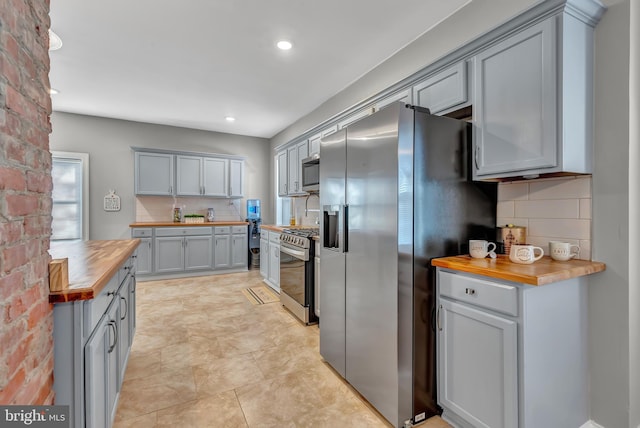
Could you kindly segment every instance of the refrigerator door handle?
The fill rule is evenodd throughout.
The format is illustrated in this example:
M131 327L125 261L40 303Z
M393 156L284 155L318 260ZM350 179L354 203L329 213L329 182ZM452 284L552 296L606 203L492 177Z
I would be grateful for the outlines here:
M342 233L342 252L344 253L348 252L348 225L349 215L348 217L349 208L348 204L343 205L342 214L343 218L342 225L343 230Z

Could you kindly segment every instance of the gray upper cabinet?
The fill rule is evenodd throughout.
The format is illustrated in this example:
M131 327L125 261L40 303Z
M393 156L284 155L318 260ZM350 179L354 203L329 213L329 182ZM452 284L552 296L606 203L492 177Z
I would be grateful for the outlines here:
M174 175L174 154L135 152L135 193L139 195L173 195Z
M325 137L334 133L339 129L337 124L329 127L316 134L309 138L309 143L308 152L309 156L316 154L319 154L320 150L320 140Z
M243 197L243 188L244 182L243 178L244 166L244 161L240 160L229 160L229 191L228 196L232 198L236 198Z
M203 166L201 157L179 155L176 156L177 172L177 186L176 193L180 196L199 196L203 194L202 175Z
M227 159L211 158L203 158L203 195L208 196L213 196L222 197L231 196L228 192L228 170L229 162Z
M338 129L343 129L351 124L356 122L361 119L368 116L373 113L374 109L373 107L368 107L360 111L347 117L341 121L337 123Z
M476 143L474 157L476 175L494 175L539 168L555 168L558 164L556 149L557 121L556 92L556 72L555 19L549 19L531 27L490 48L476 56L475 95Z
M278 181L278 196L287 196L288 188L288 174L287 149L280 151L277 155Z
M414 85L412 91L414 104L423 107L428 108L432 114L438 114L452 109L461 107L468 103L468 82L467 65L466 61L461 61L453 65L432 75Z
M202 153L180 152L135 148L135 195L194 196L200 196L234 198L243 197L244 175L244 159L222 155L218 156Z
M374 107L376 111L378 111L391 104L397 102L401 102L405 104L413 104L412 88L406 88L376 102Z
M535 178L541 174L558 173L592 173L593 63L593 48L594 28L604 10L601 5L590 1L574 2L557 14L535 23L479 52L474 58L474 118L473 177L478 180L516 177Z

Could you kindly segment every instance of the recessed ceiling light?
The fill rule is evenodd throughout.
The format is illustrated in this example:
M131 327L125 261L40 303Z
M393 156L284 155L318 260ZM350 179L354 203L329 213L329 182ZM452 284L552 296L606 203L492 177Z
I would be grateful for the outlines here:
M235 117L231 116L227 116L226 115L225 120L229 122L234 122L236 120Z
M62 41L59 36L54 33L51 29L48 30L49 38L49 50L52 51L60 49L62 46Z
M288 50L292 48L292 46L291 42L284 40L277 42L277 47L282 50Z
M58 94L59 92L58 90L54 88L50 88L49 90L49 94L52 95Z

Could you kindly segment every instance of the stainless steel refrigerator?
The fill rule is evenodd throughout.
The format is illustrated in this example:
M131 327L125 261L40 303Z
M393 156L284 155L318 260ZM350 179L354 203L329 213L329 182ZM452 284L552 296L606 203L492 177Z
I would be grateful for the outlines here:
M426 110L397 103L371 115L322 140L320 155L320 199L322 208L320 278L320 353L327 362L354 387L393 425L402 426L407 419L415 423L440 412L436 402L434 309L435 303L435 271L430 265L431 258L466 253L469 239L494 239L497 186L493 183L474 183L470 181L468 148L470 133L470 124L453 119L430 115Z

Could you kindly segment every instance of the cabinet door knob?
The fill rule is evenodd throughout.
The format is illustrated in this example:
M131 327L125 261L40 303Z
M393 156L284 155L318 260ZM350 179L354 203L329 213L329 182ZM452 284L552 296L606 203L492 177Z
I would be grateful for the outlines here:
M465 290L465 294L470 295L475 295L476 292L475 289L470 288L466 288Z

